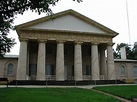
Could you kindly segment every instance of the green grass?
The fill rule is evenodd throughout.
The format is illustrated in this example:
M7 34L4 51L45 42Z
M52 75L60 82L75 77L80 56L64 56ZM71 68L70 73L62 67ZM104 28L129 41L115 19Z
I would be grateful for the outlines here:
M94 92L90 90L78 88L0 88L0 102L122 102L109 96L104 95L99 93Z
M111 93L111 94L119 96L130 100L131 99L134 97L137 97L137 85L129 85L125 86L105 86L97 87L93 88L95 89L109 93Z

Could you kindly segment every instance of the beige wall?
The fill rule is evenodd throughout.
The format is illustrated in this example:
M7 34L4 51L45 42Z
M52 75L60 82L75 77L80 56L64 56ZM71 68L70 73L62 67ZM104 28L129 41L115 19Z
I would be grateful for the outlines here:
M9 81L11 80L15 80L16 79L16 75L17 65L18 59L16 58L4 58L0 59L0 77L2 78L3 77L7 77ZM13 64L13 75L8 75L7 73L7 69L9 64Z
M126 61L115 61L115 65L116 75L116 79L121 79L119 80L126 79L137 79L137 74L136 76L134 75L133 74L133 70L132 70L134 66L137 66L137 61L132 61L126 60L128 61L124 60ZM121 74L121 66L124 66L125 68L125 74L123 77Z
M115 60L115 67L116 75L116 79L121 79L119 80L126 79L137 79L137 76L133 75L133 70L131 69L135 66L137 66L137 61L129 60L123 60L125 61L118 59L120 60ZM18 59L16 58L2 58L4 59L0 59L0 77L6 77L10 80L14 80L16 79L16 75L17 65ZM65 51L67 50L67 52L65 52L65 58L64 56L65 60L65 66L67 66L67 76L69 80L73 79L72 74L72 67L74 64L74 45L72 44L65 44ZM86 73L86 65L90 65L91 63L91 58L89 53L90 47L89 45L82 45L82 65L83 69L82 67L83 73L81 74L85 75ZM47 54L46 60L46 64L53 64L55 69L56 67L56 60L55 62L56 56L56 44L51 44L47 44L47 48L50 47L52 46L50 45L53 45L52 48L53 51L52 54ZM7 70L8 66L11 62L12 63L14 67L14 70L13 75L7 75ZM28 63L32 63L36 64L37 60L37 55L32 53L28 54L30 55L30 62ZM121 66L124 66L126 70L126 72L124 76L121 75Z

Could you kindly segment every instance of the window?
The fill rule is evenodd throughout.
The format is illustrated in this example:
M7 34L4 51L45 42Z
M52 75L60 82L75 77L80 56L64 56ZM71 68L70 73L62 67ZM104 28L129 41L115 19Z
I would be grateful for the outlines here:
M49 75L55 75L54 71L55 73L54 69L54 65L47 64L46 67L46 72L45 70L46 73L44 74Z
M87 53L90 57L91 55L91 48L88 48L88 51Z
M48 54L52 54L53 52L52 47L47 47L46 52Z
M126 71L124 66L121 66L121 76L125 76Z
M74 65L72 65L72 76L74 76Z
M37 71L37 64L30 64L29 67L29 74L32 75L36 75Z
M68 52L69 50L66 46L64 50L64 55L68 55Z
M133 69L133 75L137 76L137 66L134 66Z
M13 75L13 64L11 62L9 65L8 63L7 75Z
M91 75L91 67L92 66L88 65L86 67L86 75Z

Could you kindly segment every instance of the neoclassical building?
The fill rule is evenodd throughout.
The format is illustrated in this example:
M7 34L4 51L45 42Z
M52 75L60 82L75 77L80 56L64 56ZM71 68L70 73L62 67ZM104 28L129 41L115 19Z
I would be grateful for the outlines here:
M69 10L55 14L52 16L45 17L23 24L16 26L16 29L19 37L20 43L20 50L17 69L17 73L16 80L23 80L30 79L37 80L54 79L57 81L72 80L77 80L77 81L85 79L100 80L101 78L109 80L115 79L115 71L113 53L112 47L114 42L112 40L118 33L80 14L72 10ZM105 49L107 53L107 60L106 62Z
M130 73L131 76L129 77L129 72L126 70L132 68L125 68L127 67L125 63L132 62L125 60L116 60L114 62L112 46L113 46L113 39L118 33L104 26L93 20L92 20L77 12L72 10L68 10L52 15L53 16L48 16L16 26L16 30L19 37L20 43L20 49L19 56L12 57L14 64L10 63L8 62L3 69L0 68L3 73L4 69L5 76L11 73L15 76L8 76L14 80L54 80L58 81L73 80L79 81L86 80L113 80L118 79L133 78L132 73ZM137 69L137 61L133 61L132 67L136 68L135 73ZM15 66L14 71L11 71L11 66L13 69L13 65ZM7 56L5 59L6 60Z

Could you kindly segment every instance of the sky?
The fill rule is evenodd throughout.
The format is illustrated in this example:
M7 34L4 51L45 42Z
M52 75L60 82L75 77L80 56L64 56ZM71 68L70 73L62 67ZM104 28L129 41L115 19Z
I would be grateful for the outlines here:
M137 0L84 0L80 3L75 2L72 0L60 0L56 5L56 6L51 7L53 13L57 13L65 10L72 9L86 16L91 19L92 19L105 26L119 33L119 35L114 38L113 41L116 44L112 47L115 48L118 43L126 43L132 45L134 45L134 42L137 42ZM37 19L42 17L47 16L44 12L40 15L37 14L37 13L29 11L25 11L23 15L16 15L16 18L13 25L18 25L32 20ZM15 40L17 44L12 48L10 53L7 54L18 55L19 53L19 49L20 45L16 31L10 31L9 37L15 38ZM126 6L126 1L127 1L127 5ZM128 12L127 11L128 9ZM127 15L128 14L128 17Z

